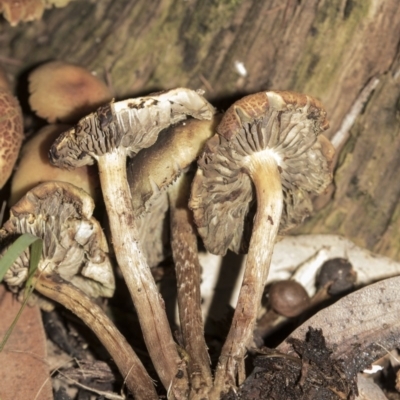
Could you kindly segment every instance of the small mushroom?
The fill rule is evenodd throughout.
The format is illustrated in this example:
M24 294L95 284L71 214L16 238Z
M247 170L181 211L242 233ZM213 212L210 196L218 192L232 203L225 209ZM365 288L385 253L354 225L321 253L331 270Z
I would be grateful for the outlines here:
M80 118L86 115L100 106L110 101L113 96L108 87L100 80L84 68L76 65L60 61L52 61L44 64L34 70L29 76L29 93L30 91L29 103L32 109L41 117L45 119L50 123L60 122L67 123L74 123Z
M170 230L172 253L176 269L178 306L184 347L189 356L188 365L191 389L196 395L203 397L212 385L212 378L208 353L204 337L204 330L202 318L200 289L201 273L201 268L198 257L197 238L192 216L187 206L190 193L190 185L193 174L188 170L200 153L206 140L214 133L215 125L221 119L217 116L210 120L203 121L191 119L169 128L160 136L154 145L142 151L128 162L128 179L131 190L133 209L140 217L144 227L148 226L148 221L155 220L154 209L166 210L169 202L170 218ZM161 244L160 233L156 235L152 237L148 234L142 237L143 247L150 253ZM159 220L162 225L164 220Z
M2 0L0 6L0 11L2 11L5 19L9 22L11 26L16 26L20 22L26 22L34 20L41 18L44 10L43 0Z
M223 392L236 385L236 371L245 354L247 344L251 338L264 286L268 273L273 248L278 231L284 231L301 222L312 210L310 195L322 193L332 180L332 174L330 166L333 155L333 149L328 140L319 134L328 127L325 111L319 101L309 96L290 92L277 92L269 91L247 96L232 105L226 113L217 129L217 134L207 142L204 153L198 162L199 167L193 183L190 203L199 232L207 249L212 253L225 254L228 248L236 252L247 250L250 233L251 237L242 285L231 328L220 357L212 396L216 398ZM252 230L251 228L255 205L256 211Z
M19 153L20 148L24 137L22 112L18 101L12 94L5 80L1 78L0 91L0 189L5 185L11 174Z
M328 284L327 293L332 296L343 294L354 288L355 283L357 278L357 274L352 265L347 259L338 257L327 260L321 267L316 278L316 284L318 291Z
M77 126L61 135L52 146L50 157L52 163L60 167L73 168L97 162L99 170L101 186L109 220L112 239L117 260L123 274L135 306L149 353L158 374L164 386L173 389L181 362L170 329L162 301L141 248L137 224L135 220L126 173L126 164L127 158L154 144L162 130L191 116L197 119L211 119L214 112L213 107L197 92L187 89L176 89L147 96L109 104L80 120Z
M59 181L68 182L85 190L95 201L100 189L97 172L94 167L84 166L73 171L61 170L50 163L48 156L49 149L54 141L60 133L68 129L69 125L59 125L49 125L44 127L39 131L23 145L20 154L19 162L11 180L11 190L9 202L10 206L14 205L26 192L42 182L49 181Z
M268 287L268 301L269 305L268 309L259 316L254 331L254 342L258 348L264 346L264 342L265 338L280 329L283 325L288 323L288 318L295 318L307 312L313 305L312 300L304 287L297 281L288 279L274 282Z
M100 224L92 216L94 205L93 200L86 192L70 184L62 182L47 182L36 187L27 193L10 211L11 216L0 231L0 237L4 246L18 234L30 233L42 239L43 245L42 255L35 278L36 284L35 289L49 298L60 303L75 313L94 331L114 359L127 382L129 388L139 399L157 399L152 381L138 358L124 338L102 310L88 296L113 296L115 286L111 265L107 254L108 246ZM16 291L24 284L28 277L29 259L29 250L26 250L16 261L7 272L4 278L12 290Z
M269 299L271 308L279 314L286 317L290 318L298 316L308 308L310 304L310 297L302 285L294 280L285 280L283 281L278 281L271 285L269 292Z

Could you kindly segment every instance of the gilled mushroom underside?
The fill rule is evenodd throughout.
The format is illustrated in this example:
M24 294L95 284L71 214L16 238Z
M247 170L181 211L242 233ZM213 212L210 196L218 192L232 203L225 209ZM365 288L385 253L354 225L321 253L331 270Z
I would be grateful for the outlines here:
M143 149L152 146L157 139L160 130L185 119L190 116L200 119L211 119L213 111L209 104L195 92L188 90L184 91L174 90L134 99L109 104L101 107L95 112L80 120L78 125L69 131L69 135L61 135L52 147L57 150L58 154L52 151L52 157L57 161L57 165L64 168L73 168L94 163L93 155L100 156L116 148L125 148L127 156L133 156ZM63 147L62 142L69 142ZM72 138L67 137L72 134Z
M71 185L59 182L51 182L37 186L11 209L11 216L0 231L0 237L3 247L12 242L19 234L29 233L43 239L42 260L39 265L39 269L48 272L55 271L64 279L70 282L90 296L96 297L101 296L110 297L114 294L115 284L111 265L108 255L108 246L100 224L92 216L94 205L92 199L83 191ZM29 248L17 260L7 272L4 279L9 285L11 289L17 290L27 279L29 264Z
M276 160L281 177L284 200L283 210L279 230L283 232L300 223L310 214L313 208L310 194L321 194L331 181L330 161L323 155L327 139L321 135L321 110L308 102L304 105L270 101L270 105L266 113L255 119L239 108L234 109L241 128L236 135L226 137L217 134L207 142L204 153L198 162L199 166L195 183L192 188L190 206L195 212L195 220L207 249L213 253L223 255L229 249L235 252L246 252L250 238L252 221L256 208L253 185L243 166L245 158L256 152L269 152ZM219 221L219 215L224 216L224 221ZM310 129L316 135L309 135Z

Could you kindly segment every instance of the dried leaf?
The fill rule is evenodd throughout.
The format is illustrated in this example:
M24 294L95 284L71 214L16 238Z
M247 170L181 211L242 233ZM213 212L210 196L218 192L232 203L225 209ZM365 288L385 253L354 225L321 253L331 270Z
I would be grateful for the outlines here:
M33 307L27 307L23 310L22 315L18 322L3 351L0 355L0 400L30 399L41 400L53 400L51 383L49 377L49 369L46 362L46 347L45 334L43 329L39 307L35 306ZM11 293L6 291L4 286L0 285L0 336L2 337L7 329L11 324L21 306L15 299Z
M289 338L303 340L310 326L316 329L321 329L325 338L327 345L334 350L334 357L341 360L347 366L346 375L350 376L366 368L374 361L392 349L400 345L400 277L394 277L371 285L352 293L319 312L294 331ZM291 350L291 345L286 341L278 346L278 350L286 353Z

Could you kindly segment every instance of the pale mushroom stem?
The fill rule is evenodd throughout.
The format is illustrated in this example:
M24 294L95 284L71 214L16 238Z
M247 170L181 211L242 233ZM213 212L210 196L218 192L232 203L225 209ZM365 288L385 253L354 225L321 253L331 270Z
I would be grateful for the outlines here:
M221 353L215 375L214 387L211 393L210 399L219 399L221 393L236 385L236 376L240 367L251 339L259 308L266 279L268 275L274 245L279 228L283 205L283 195L280 174L274 157L266 152L262 152L248 157L246 168L255 186L257 197L257 212L255 218L243 280L231 327Z
M102 309L81 291L58 276L54 274L48 274L42 273L36 275L34 279L34 286L37 291L48 298L61 304L75 314L93 331L110 354L120 371L125 381L128 388L137 400L157 400L158 398L153 382L143 365L124 337L107 316Z
M191 388L190 399L197 399L206 398L207 392L212 386L212 378L210 366L210 361L204 336L204 327L202 318L200 284L201 280L201 268L198 257L197 236L193 225L192 218L187 206L190 190L190 180L185 172L178 179L168 192L170 203L171 247L176 270L178 307L182 334L185 349L189 357L188 366Z
M152 361L161 381L166 389L170 388L178 371L178 367L181 363L166 315L163 301L160 295L140 245L138 230L133 215L130 191L127 181L126 170L126 156L120 153L117 149L98 158L99 175L110 226L113 246L117 260L134 303L147 348ZM178 383L183 383L184 379L180 379Z

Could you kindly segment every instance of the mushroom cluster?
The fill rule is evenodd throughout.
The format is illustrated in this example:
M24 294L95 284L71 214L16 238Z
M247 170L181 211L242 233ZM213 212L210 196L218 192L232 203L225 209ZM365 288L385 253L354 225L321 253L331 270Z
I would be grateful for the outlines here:
M59 167L73 168L97 162L102 190L109 221L114 251L136 309L146 345L155 368L164 386L169 389L186 392L188 387L177 388L186 381L175 377L185 374L170 328L162 299L160 297L142 248L137 220L135 217L127 178L126 163L128 158L153 145L162 131L170 126L190 117L201 120L211 120L215 110L200 93L187 89L180 88L143 97L109 104L80 120L76 126L58 137L50 151L51 162Z
M113 295L114 279L108 254L108 243L112 243L115 257L131 296L149 355L160 380L170 399L216 399L242 382L244 377L243 359L252 336L277 234L302 222L312 212L312 196L322 193L331 182L333 150L328 140L321 134L328 126L325 110L319 101L309 96L290 92L269 91L248 96L235 103L221 117L199 91L179 88L121 101L110 101L111 92L78 67L53 61L32 74L30 84L32 108L49 122L73 122L74 126L50 126L24 149L24 154L35 152L38 160L48 151L51 164L34 181L17 185L20 179L17 172L12 183L19 192L12 199L23 198L11 208L11 216L0 232L3 252L16 234L29 232L43 239L43 254L35 280L38 292L72 310L97 334L116 362L130 389L137 399L157 399L155 388L143 366L124 338L100 308L92 302L91 297ZM204 331L200 292L201 268L198 256L198 233L209 252L223 255L229 250L248 253L245 272L235 314L213 378ZM157 265L171 252L177 277L177 299L181 333L180 350L173 337L163 302L150 268ZM111 236L108 242L100 225L93 217L94 202L88 193L64 181L87 185L83 188L95 196L86 168L96 163ZM42 106L39 81L48 75L48 84L60 81L49 77L68 74L70 80L51 108ZM15 291L27 280L28 249L21 255L4 278ZM83 168L82 177L74 172L67 176L56 174L53 166L68 170ZM20 176L33 166L21 160ZM290 290L289 316L293 316L294 298ZM88 87L95 96L82 96ZM64 102L69 95L80 101ZM275 286L275 297L280 297L280 288Z
M322 194L332 180L331 162L334 152L330 143L321 133L328 128L325 110L319 101L309 96L290 92L278 92L270 91L247 96L232 105L227 111L217 129L217 134L207 142L204 152L198 162L199 168L194 179L190 204L200 234L207 249L214 254L225 254L228 249L238 252L248 249L245 272L238 301L230 330L220 356L213 389L215 398L243 380L243 361L255 324L277 234L303 221L312 211L311 194ZM239 373L239 381L235 378Z
M140 361L125 339L104 312L91 298L100 296L111 297L115 289L114 277L108 253L108 245L101 226L93 217L94 203L91 197L84 191L68 183L50 181L37 186L26 194L11 210L11 216L0 231L0 238L3 244L3 254L7 249L7 245L17 234L30 233L43 240L42 256L35 277L35 289L48 298L60 303L72 311L90 327L113 357L121 372L126 378L128 386L138 399L157 399L151 379ZM29 258L29 248L20 255L5 275L4 280L12 290L18 291L28 278Z

